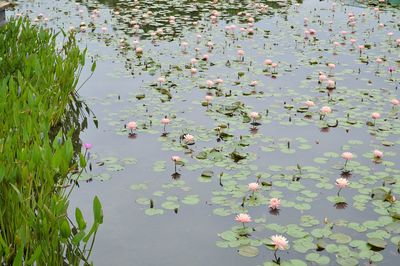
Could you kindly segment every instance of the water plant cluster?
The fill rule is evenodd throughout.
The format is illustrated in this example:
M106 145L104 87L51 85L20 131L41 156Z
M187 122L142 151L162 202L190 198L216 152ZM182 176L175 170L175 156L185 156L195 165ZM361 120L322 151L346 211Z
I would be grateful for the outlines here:
M79 130L83 129L82 118L86 112L77 94L77 84L86 59L86 51L79 48L74 35L62 32L58 34L50 30L33 25L29 20L24 19L12 20L0 29L0 120L1 124L0 137L0 265L76 265L87 264L97 229L102 222L102 208L97 196L93 202L94 219L92 227L88 226L80 209L76 207L74 219L69 218L67 212L69 204L68 196L74 184L69 178L72 172L84 172L86 161L85 154L81 152ZM60 38L62 44L56 44Z

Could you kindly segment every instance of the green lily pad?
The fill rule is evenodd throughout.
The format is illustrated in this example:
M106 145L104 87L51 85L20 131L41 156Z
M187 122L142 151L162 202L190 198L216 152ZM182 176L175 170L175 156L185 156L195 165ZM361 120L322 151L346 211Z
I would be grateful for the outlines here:
M387 242L382 239L378 238L369 238L368 240L368 244L373 247L381 249L383 249L387 246Z
M238 254L245 257L254 257L258 256L259 252L259 249L257 247L251 246L243 246L238 249Z

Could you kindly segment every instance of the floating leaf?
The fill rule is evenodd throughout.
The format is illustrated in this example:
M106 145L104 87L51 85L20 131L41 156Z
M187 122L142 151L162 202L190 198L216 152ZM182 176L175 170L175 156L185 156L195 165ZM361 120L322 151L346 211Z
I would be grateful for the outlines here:
M372 246L373 247L381 249L384 249L386 247L387 243L383 239L377 238L369 238L368 240L368 244Z
M238 254L245 257L254 257L258 255L259 253L259 249L257 247L249 246L243 246L238 249Z

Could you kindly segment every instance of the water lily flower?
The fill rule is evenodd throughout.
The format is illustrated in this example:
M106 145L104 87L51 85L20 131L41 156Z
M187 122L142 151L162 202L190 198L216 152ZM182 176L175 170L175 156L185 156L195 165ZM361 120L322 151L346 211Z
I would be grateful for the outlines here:
M346 166L349 160L353 159L354 156L353 155L351 152L343 152L341 156L342 158L346 160L345 163L344 168L346 168Z
M339 178L337 179L336 179L335 183L338 188L339 188L337 195L339 196L340 192L343 188L346 188L349 184L348 180L344 178Z
M183 139L186 144L193 144L194 142L194 136L193 136L189 134L185 134L184 137L184 139Z
M260 114L257 112L252 112L249 114L250 118L254 121L252 121L253 123L260 118Z
M347 187L349 184L348 180L344 178L340 178L336 179L336 186L341 189Z
M379 119L381 116L379 113L375 112L371 114L371 117L374 119Z
M167 126L170 122L170 119L166 116L162 119L161 120L161 124L165 125L164 126L164 133L166 130L166 124Z
M309 100L308 99L305 103L308 108L314 107L315 105L315 103L313 101Z
M208 103L210 103L213 99L214 98L210 95L206 95L205 97L205 101Z
M274 70L274 73L276 73L276 69L278 65L277 63L272 63L271 66Z
M362 52L365 48L365 46L363 45L358 45L359 52L360 54L360 58L362 54Z
M273 61L270 59L266 59L264 62L264 64L268 66L272 65Z
M253 183L249 183L248 186L249 190L253 192L253 193L259 190L261 187L258 183L254 182Z
M159 82L160 86L162 86L160 85L166 82L166 81L165 77L162 76L158 78L157 81Z
M376 120L380 118L381 117L380 113L376 112L375 112L371 114L371 117L374 121L374 125L375 127Z
M396 99L392 99L391 102L391 104L394 106L392 107L399 106L400 104L400 100Z
M235 218L236 221L241 223L243 224L243 228L245 227L245 223L248 223L252 221L251 217L247 214L243 213L239 213L241 214L238 214Z
M319 78L318 76L319 80L319 83L321 83L327 79L327 76L325 74L321 73L319 73Z
M244 50L240 49L237 51L238 56L241 57L245 55L245 54Z
M288 242L287 238L281 235L275 235L271 237L272 242L274 245L275 250L286 250L288 247Z
M310 35L310 31L309 30L305 30L304 33L304 38L306 39L310 38L308 36Z
M176 156L172 156L171 159L174 163L175 171L176 174L177 172L177 165L180 161L181 163L181 159L180 157L175 155Z
M191 61L191 63L194 67L198 61L196 58L192 58Z
M271 198L269 202L269 203L268 207L272 209L273 210L275 210L279 208L281 203L280 199L276 198Z
M182 159L178 156L172 156L171 158L173 162L180 162L181 160Z
M323 106L320 111L321 111L321 112L324 116L332 112L331 108L327 106Z
M137 123L134 121L132 121L127 124L127 128L130 129L130 130L133 135L133 130L136 130L137 128Z
M377 159L381 159L383 156L383 152L379 150L374 150L373 153L375 158Z
M141 54L143 51L144 50L140 47L137 47L135 50L137 54Z
M327 80L327 88L330 89L334 89L336 86L336 82L333 80Z
M354 156L353 155L351 152L343 152L341 156L342 156L342 158L346 160L350 160L353 159Z

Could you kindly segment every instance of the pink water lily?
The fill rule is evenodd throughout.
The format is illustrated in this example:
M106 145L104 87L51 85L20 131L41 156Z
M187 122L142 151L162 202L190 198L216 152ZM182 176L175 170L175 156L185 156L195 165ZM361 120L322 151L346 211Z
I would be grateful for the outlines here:
M342 158L346 160L350 160L353 159L354 156L353 155L351 152L343 152L341 156Z
M399 106L400 104L400 100L396 99L392 99L391 102L391 104L394 106L392 107Z
M340 178L336 179L336 186L341 189L347 187L349 184L348 180L344 178Z
M374 158L379 159L381 159L383 156L383 152L379 150L374 150L373 153L374 154Z
M371 117L374 119L379 119L381 116L379 113L375 112L371 114Z
M341 156L344 160L345 158L345 162L344 169L346 169L347 164L349 160L353 159L354 155L350 152L343 152Z
M181 158L179 156L175 155L171 157L171 159L174 163L175 171L176 174L177 172L177 165L180 161L181 163Z
M172 121L168 118L167 117L166 115L162 120L161 118L161 124L163 124L163 129L165 133L166 131L166 126Z
M375 126L376 122L376 120L380 118L381 117L380 113L376 112L375 112L371 114L371 117L374 121L373 125Z
M254 192L258 191L261 187L258 183L254 182L253 183L249 183L248 186L249 190L253 192Z
M127 124L127 128L130 129L130 130L133 135L133 131L137 129L137 123L134 121L132 121Z
M327 88L330 89L335 89L336 85L336 82L333 80L327 80Z
M181 160L182 159L178 156L173 156L172 155L171 160L175 162L180 162Z
M339 196L340 192L343 188L346 188L349 184L348 180L345 178L339 178L337 179L336 179L335 183L338 188L339 188L337 195Z
M194 136L189 134L185 134L183 139L186 144L193 144L194 142Z
M169 119L165 116L161 121L162 124L164 125L168 125L170 123L170 119Z
M142 54L143 53L143 49L141 47L137 47L135 50L136 53L138 54Z
M284 250L288 249L288 242L287 238L281 235L274 235L270 237L272 238L271 239L273 246L274 244L274 253L275 261L278 261L277 255L277 251L280 250Z
M249 115L250 119L251 117L252 123L255 123L257 119L258 121L260 118L260 114L257 112L251 112Z
M251 217L247 214L243 213L239 213L241 214L238 214L235 218L236 221L242 223L243 225L243 227L245 227L245 223L248 223L252 221Z
M316 104L312 101L309 100L305 102L306 106L309 108L316 106L314 105Z
M275 250L286 250L288 247L288 242L287 238L281 235L275 235L271 237L272 242Z
M269 202L269 203L268 207L273 210L277 210L279 208L281 203L280 199L276 198L271 198Z
M322 112L320 113L324 116L325 116L330 113L332 112L331 108L327 106L323 106L320 111Z

